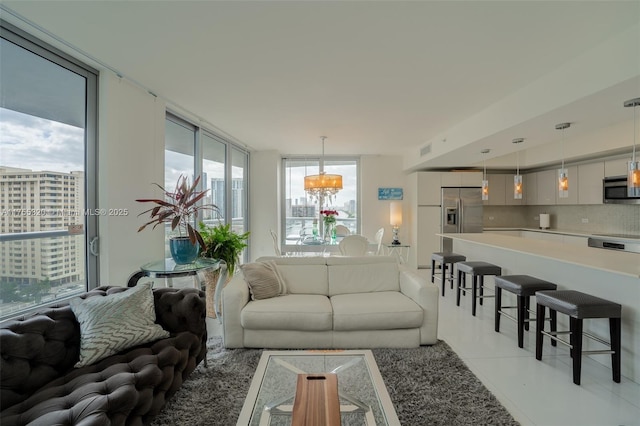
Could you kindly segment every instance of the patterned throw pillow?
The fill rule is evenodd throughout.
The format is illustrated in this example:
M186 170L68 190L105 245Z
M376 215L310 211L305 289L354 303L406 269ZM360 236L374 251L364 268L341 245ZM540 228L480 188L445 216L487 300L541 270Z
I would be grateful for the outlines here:
M242 271L249 288L252 300L258 300L270 298L286 293L284 282L277 268L276 264L272 261L266 262L259 262L240 265Z
M90 297L86 299L74 299L70 301L70 305L80 325L81 338L80 347L80 358L74 367L80 367L92 364L102 359L128 348L170 336L170 333L154 322L156 318L154 306L154 297L151 289L152 283L148 282L137 286L126 291L102 297Z

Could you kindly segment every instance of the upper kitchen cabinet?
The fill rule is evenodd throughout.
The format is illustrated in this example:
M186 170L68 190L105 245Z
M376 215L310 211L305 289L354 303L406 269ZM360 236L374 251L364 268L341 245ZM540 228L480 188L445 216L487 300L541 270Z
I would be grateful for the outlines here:
M460 187L464 186L471 187L482 187L482 172L445 172L441 173L441 187Z
M536 205L556 205L556 192L558 191L557 176L557 170L553 169L554 170L547 170L536 173L537 184L536 185L537 190ZM571 179L571 174L569 174L569 179Z
M523 175L523 199L525 205L537 205L538 201L537 178L537 173L530 173Z
M630 161L630 157L628 158L624 158L612 160L606 160L604 163L604 177L619 176L626 176L628 172L628 162Z
M418 172L417 177L417 188L418 196L417 194L418 205L421 206L429 205L428 206L440 205L441 201L441 172Z
M489 188L489 199L483 201L483 205L506 205L506 197L505 180L508 175L500 174L488 174L487 177Z
M568 174L569 187L568 194L568 198L560 198L558 192L558 170L553 170L556 177L555 188L556 204L561 205L574 205L578 204L578 195L580 183L578 171L578 166L570 166L566 167Z
M605 175L605 162L597 162L594 163L578 165L578 204L603 204L603 179Z

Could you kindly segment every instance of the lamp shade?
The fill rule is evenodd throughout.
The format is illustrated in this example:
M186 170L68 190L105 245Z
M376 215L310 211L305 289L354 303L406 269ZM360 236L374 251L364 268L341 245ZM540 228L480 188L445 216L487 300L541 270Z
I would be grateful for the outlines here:
M334 174L330 174L320 173L322 174L305 176L304 181L304 189L308 191L309 190L320 189L330 189L340 190L343 188L342 177L341 175Z
M402 204L397 202L391 202L390 205L390 225L394 226L398 226L402 225Z

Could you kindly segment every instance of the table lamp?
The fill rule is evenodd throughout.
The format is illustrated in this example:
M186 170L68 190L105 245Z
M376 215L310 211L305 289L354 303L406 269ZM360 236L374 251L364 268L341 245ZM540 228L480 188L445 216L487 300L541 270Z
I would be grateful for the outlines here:
M390 224L392 225L393 239L391 245L399 245L401 244L398 238L399 225L402 225L402 207L401 203L395 202L390 202Z

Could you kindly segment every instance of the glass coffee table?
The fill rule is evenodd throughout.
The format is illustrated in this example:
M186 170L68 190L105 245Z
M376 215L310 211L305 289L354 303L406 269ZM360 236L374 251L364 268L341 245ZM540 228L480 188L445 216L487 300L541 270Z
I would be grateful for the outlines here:
M318 351L264 351L262 355L238 420L237 425L276 426L290 426L298 374L328 373L332 372L337 374L341 417L342 426L381 426L386 425L393 426L400 425L398 418L372 353L370 350Z

